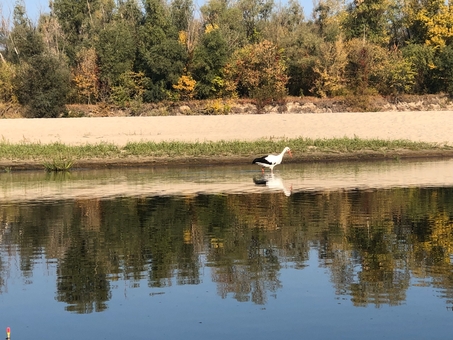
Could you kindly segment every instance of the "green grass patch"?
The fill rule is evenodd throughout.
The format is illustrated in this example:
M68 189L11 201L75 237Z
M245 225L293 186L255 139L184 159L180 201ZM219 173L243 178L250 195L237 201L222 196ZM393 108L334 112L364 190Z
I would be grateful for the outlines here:
M46 168L55 169L68 167L78 160L97 159L109 159L133 157L201 157L224 156L253 156L270 153L279 153L285 146L289 146L295 155L302 153L355 153L372 151L386 153L390 151L400 151L452 150L451 146L432 143L416 142L405 140L389 140L350 138L345 137L330 139L315 139L303 138L278 140L266 139L251 142L239 141L197 142L192 143L184 142L131 142L122 147L107 143L102 143L91 145L71 146L60 143L47 144L35 143L28 143L12 144L5 142L0 142L0 160L23 161L31 160L44 163Z
M43 165L46 171L49 172L64 172L68 171L72 168L74 163L72 159L69 159L62 156L54 158L52 160L44 162Z

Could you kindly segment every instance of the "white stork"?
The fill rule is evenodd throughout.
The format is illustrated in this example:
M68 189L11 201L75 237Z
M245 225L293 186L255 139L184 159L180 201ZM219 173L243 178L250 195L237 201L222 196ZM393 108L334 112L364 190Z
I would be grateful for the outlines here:
M273 173L273 169L274 167L282 162L283 156L287 151L292 158L292 154L291 151L289 147L285 147L282 152L278 155L272 155L272 154L254 159L252 163L258 165L262 167L262 171L264 174L264 169L265 167L270 168L271 172L272 173Z

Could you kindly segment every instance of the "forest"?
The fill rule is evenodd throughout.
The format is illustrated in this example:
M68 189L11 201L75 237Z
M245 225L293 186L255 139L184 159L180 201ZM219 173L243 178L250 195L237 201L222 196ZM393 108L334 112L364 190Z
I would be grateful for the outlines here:
M306 19L303 7L295 0L277 4L272 0L209 0L198 9L191 0L50 0L50 13L41 14L36 23L29 20L23 1L17 0L11 17L1 16L0 39L0 105L21 105L29 117L59 117L68 104L114 105L120 107L139 106L145 103L174 102L193 100L232 99L247 99L259 104L283 101L289 96L329 98L339 96L388 96L396 98L405 94L453 94L453 6L441 0L316 0L310 17Z

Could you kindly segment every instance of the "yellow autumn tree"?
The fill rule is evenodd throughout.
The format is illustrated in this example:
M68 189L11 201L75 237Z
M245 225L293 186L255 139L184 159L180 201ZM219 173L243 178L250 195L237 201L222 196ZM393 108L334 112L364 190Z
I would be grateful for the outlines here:
M13 79L15 74L15 70L14 66L6 61L3 57L0 52L0 103L7 103L9 102L16 103L17 99L15 95L14 96Z
M289 79L286 73L286 65L283 54L283 50L273 43L266 40L262 42L248 45L234 53L230 61L224 69L226 91L230 91L232 95L236 94L242 97L248 97L255 100L260 107L269 101L280 100L287 96L286 85Z
M173 89L177 92L179 99L184 100L189 100L193 98L195 93L195 89L196 81L190 76L192 75L182 75L179 79L177 84L173 85Z
M453 6L450 5L443 2L434 1L430 6L425 6L420 9L416 15L416 20L424 26L426 37L425 44L438 48L442 48L453 43ZM435 10L431 9L435 6Z
M99 70L97 64L97 56L95 51L93 48L87 49L83 48L76 56L77 64L72 73L72 80L75 86L76 92L76 96L82 100L85 100L89 104L99 96Z
M346 91L346 80L347 52L342 39L339 39L332 43L328 42L322 42L319 47L321 52L313 67L313 71L317 76L315 80L311 91L318 96L323 98L324 97L332 96L344 94Z

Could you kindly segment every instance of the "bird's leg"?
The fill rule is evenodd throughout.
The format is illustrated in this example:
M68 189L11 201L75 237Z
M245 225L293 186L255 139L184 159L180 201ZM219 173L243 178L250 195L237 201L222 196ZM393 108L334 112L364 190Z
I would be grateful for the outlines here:
M264 175L264 167L262 167L262 172Z

